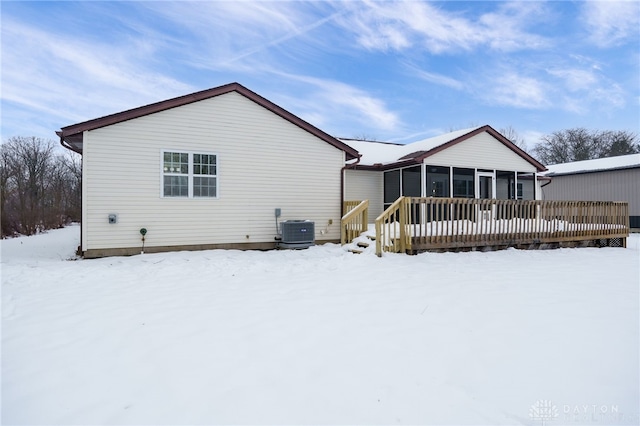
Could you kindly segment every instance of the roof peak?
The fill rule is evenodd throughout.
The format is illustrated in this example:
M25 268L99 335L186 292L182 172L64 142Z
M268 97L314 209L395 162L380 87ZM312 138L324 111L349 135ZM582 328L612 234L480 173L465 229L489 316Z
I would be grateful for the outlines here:
M348 143L354 148L361 152L368 151L363 160L362 166L384 168L404 166L411 164L421 164L425 158L482 133L486 132L526 161L535 166L538 171L546 170L544 166L528 154L519 148L489 125L482 125L464 129L461 129L405 144L388 144L382 143L373 147L378 149L369 149L373 146L371 142L351 139Z
M83 132L89 131L178 107L212 98L221 95L236 92L275 114L330 144L346 153L347 159L353 159L358 158L358 152L351 147L258 94L238 83L235 82L192 93L131 109L64 127L55 133L60 137L61 144L65 147L82 154L83 138Z

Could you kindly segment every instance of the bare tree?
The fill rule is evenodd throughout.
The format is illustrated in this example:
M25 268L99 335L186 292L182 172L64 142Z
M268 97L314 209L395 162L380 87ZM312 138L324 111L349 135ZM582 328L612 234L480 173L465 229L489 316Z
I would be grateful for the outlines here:
M499 130L500 133L525 152L529 150L526 142L511 125L506 127Z
M637 135L630 132L622 131L605 131L600 133L600 138L602 141L602 145L604 149L601 153L601 157L607 157L640 153L640 142L638 139Z
M44 229L42 222L45 206L45 196L50 182L51 166L55 144L51 141L45 141L39 138L32 137L28 138L21 138L17 137L9 140L15 150L16 162L14 166L19 209L19 215L23 234L30 235Z
M31 235L46 229L61 227L70 221L80 219L80 200L81 174L80 161L75 154L56 155L54 141L32 137L11 137L0 148L0 199L2 236L19 234Z
M67 191L65 199L65 214L73 221L80 221L81 217L82 176L82 157L77 153L70 151L66 151L64 155L60 156L58 159L64 171L64 177L66 181L66 185Z
M14 156L14 152L9 148L8 144L3 144L0 148L0 211L2 236L15 234L18 230L18 224L15 217L10 214L13 209L10 204L15 198L15 179L13 166L15 162Z
M376 141L377 139L373 136L366 133L360 133L348 139L362 141Z
M535 156L544 164L555 164L599 158L636 153L640 152L640 145L636 134L626 131L592 131L582 128L574 128L554 132L541 138L541 142L533 150Z

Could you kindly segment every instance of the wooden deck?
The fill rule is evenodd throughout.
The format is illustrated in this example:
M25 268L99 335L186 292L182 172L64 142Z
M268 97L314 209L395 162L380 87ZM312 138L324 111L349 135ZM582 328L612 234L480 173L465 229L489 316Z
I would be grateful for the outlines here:
M535 201L480 199L401 197L376 219L376 252L379 256L384 252L396 252L413 253L422 251L468 249L483 247L517 247L532 248L548 245L615 245L624 247L629 233L628 202L556 201Z

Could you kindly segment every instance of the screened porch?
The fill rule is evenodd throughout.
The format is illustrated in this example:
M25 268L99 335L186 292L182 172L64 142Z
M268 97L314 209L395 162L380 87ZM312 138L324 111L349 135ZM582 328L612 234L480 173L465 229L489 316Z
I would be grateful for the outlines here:
M470 168L447 167L434 165L418 165L385 171L383 180L384 188L384 210L402 196L413 197L430 197L447 198L521 200L536 200L537 196L536 173L529 171L513 171Z

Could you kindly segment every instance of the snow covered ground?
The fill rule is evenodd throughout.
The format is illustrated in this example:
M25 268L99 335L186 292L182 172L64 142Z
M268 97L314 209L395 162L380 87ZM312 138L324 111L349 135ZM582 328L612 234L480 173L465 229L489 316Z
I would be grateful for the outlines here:
M631 236L628 249L606 248L482 252L375 256L369 252L356 256L333 244L297 251L245 252L225 250L170 253L71 261L80 233L76 226L39 235L2 241L2 424L304 424L583 425L639 424L639 334L640 236Z

